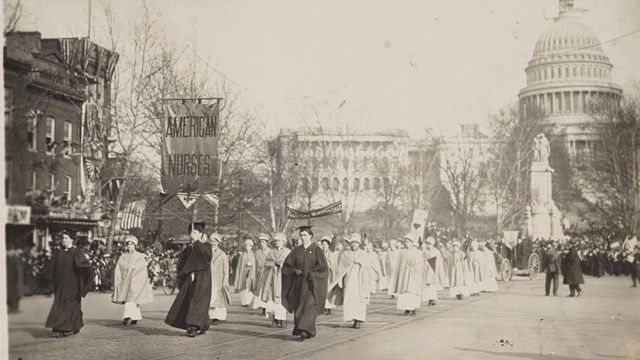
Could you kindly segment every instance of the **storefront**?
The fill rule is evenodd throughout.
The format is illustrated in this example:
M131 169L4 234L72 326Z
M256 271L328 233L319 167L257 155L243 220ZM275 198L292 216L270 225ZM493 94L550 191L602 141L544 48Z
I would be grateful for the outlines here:
M7 214L7 223L5 229L6 248L20 248L24 249L34 247L34 226L31 222L31 208L27 206L8 205L6 208Z

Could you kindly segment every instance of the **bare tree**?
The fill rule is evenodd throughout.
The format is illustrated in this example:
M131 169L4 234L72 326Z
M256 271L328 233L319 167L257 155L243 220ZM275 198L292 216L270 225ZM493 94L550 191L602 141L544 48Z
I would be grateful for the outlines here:
M486 145L486 139L457 137L453 139L446 139L442 136L440 140L439 163L442 175L442 183L449 193L451 207L453 211L455 228L460 237L467 233L469 221L475 216L478 205L482 202L486 184L487 173L485 164L486 154L482 147Z
M587 170L585 173L588 187L586 197L592 199L595 209L606 225L619 228L628 233L635 233L640 227L640 98L635 94L624 98L621 103L611 102L601 102L593 105L591 116L592 121L591 130L596 134L596 139L593 143Z
M527 118L523 117L515 104L503 108L490 117L491 139L489 143L487 161L483 163L486 167L486 189L490 193L496 214L496 233L507 227L513 228L521 216L530 199L528 184L530 176L529 166L532 160L533 150L532 144L535 136L543 131L540 117L531 115Z
M4 36L17 30L20 21L22 16L23 9L21 0L16 0L15 2L8 0L3 1L4 25Z

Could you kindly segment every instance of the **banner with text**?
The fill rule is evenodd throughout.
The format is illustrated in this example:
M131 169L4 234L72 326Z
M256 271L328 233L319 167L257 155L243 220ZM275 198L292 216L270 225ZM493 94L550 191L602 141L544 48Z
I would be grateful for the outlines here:
M203 104L189 101L179 104L163 104L164 116L162 126L162 185L165 193L173 195L180 193L195 194L207 194L216 193L218 189L218 170L219 166L218 155L219 111L218 103L210 104Z
M295 210L296 209L287 208L288 212L288 219L307 219L321 217L338 213L342 212L342 206L341 201L337 202L329 205L319 209L313 210L306 212Z

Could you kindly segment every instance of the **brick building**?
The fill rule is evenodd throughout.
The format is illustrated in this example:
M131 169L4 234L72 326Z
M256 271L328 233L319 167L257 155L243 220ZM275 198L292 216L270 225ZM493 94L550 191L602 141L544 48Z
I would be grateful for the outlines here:
M82 201L87 195L87 169L91 168L90 159L102 156L94 150L105 147L97 145L106 141L106 135L102 129L108 128L106 122L110 97L111 79L118 59L117 55L85 39L70 38L42 39L40 32L17 32L6 35L4 50L5 132L5 177L6 201L9 207L31 207L30 221L7 225L7 240L24 245L33 244L39 247L46 247L51 235L64 227L77 231L79 235L91 236L91 231L97 224L93 211Z

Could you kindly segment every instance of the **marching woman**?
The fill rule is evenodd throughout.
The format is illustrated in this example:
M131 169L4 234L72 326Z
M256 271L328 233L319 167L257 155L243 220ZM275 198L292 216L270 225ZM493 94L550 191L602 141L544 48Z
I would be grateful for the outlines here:
M227 256L223 250L219 248L221 237L218 233L212 233L208 239L212 249L211 272L212 277L211 298L209 308L209 315L212 325L216 325L221 321L226 321L227 317L227 307L230 303L229 278L229 261Z
M327 261L329 276L328 283L332 283L334 279L337 274L337 269L338 257L339 253L330 251L330 248L332 237L326 234L320 241L320 245L324 253L325 257ZM325 304L325 315L331 315L332 310L336 306L332 303L332 299L328 295Z
M464 296L468 294L468 292L465 286L465 254L460 249L460 244L457 240L452 243L453 249L451 260L452 258L449 268L449 276L450 286L449 291L450 297L454 297L458 300L462 300Z
M273 318L271 327L279 327L283 328L285 325L287 311L282 304L282 265L289 254L291 250L284 246L286 242L286 235L283 233L275 233L274 238L275 248L270 249L266 257L261 278L258 294L259 300L265 303L267 315L273 313Z
M92 271L90 262L82 249L74 247L74 240L66 229L62 234L62 247L53 253L46 277L51 282L53 289L54 301L47 319L45 327L52 329L56 337L60 338L78 333L83 326L83 314L81 308L81 298L86 296L91 286Z
M403 314L415 316L417 307L420 307L422 287L424 278L423 273L424 260L421 251L415 247L413 234L407 234L404 238L406 249L401 250L399 256L396 270L392 287L392 293L398 295L397 304L397 310L405 310Z
M254 244L251 239L245 239L244 244L244 250L241 254L240 252L235 273L235 281L234 285L235 291L240 293L240 298L241 306L247 307L254 301L254 296L251 290L253 288L253 284L256 279L255 273L256 271L256 264L255 255L252 249Z
M138 240L135 236L127 235L125 239L125 251L118 260L115 268L114 281L114 291L112 295L112 302L119 304L124 304L123 321L123 325L136 325L137 321L142 319L140 305L153 302L153 292L149 281L147 269L148 265L144 255L136 250L138 244Z
M424 274L424 287L422 291L422 301L428 301L428 305L432 306L435 305L438 298L438 291L445 281L442 255L439 250L435 246L435 238L428 236L425 241L425 247L422 253L424 260L424 264L423 268Z

